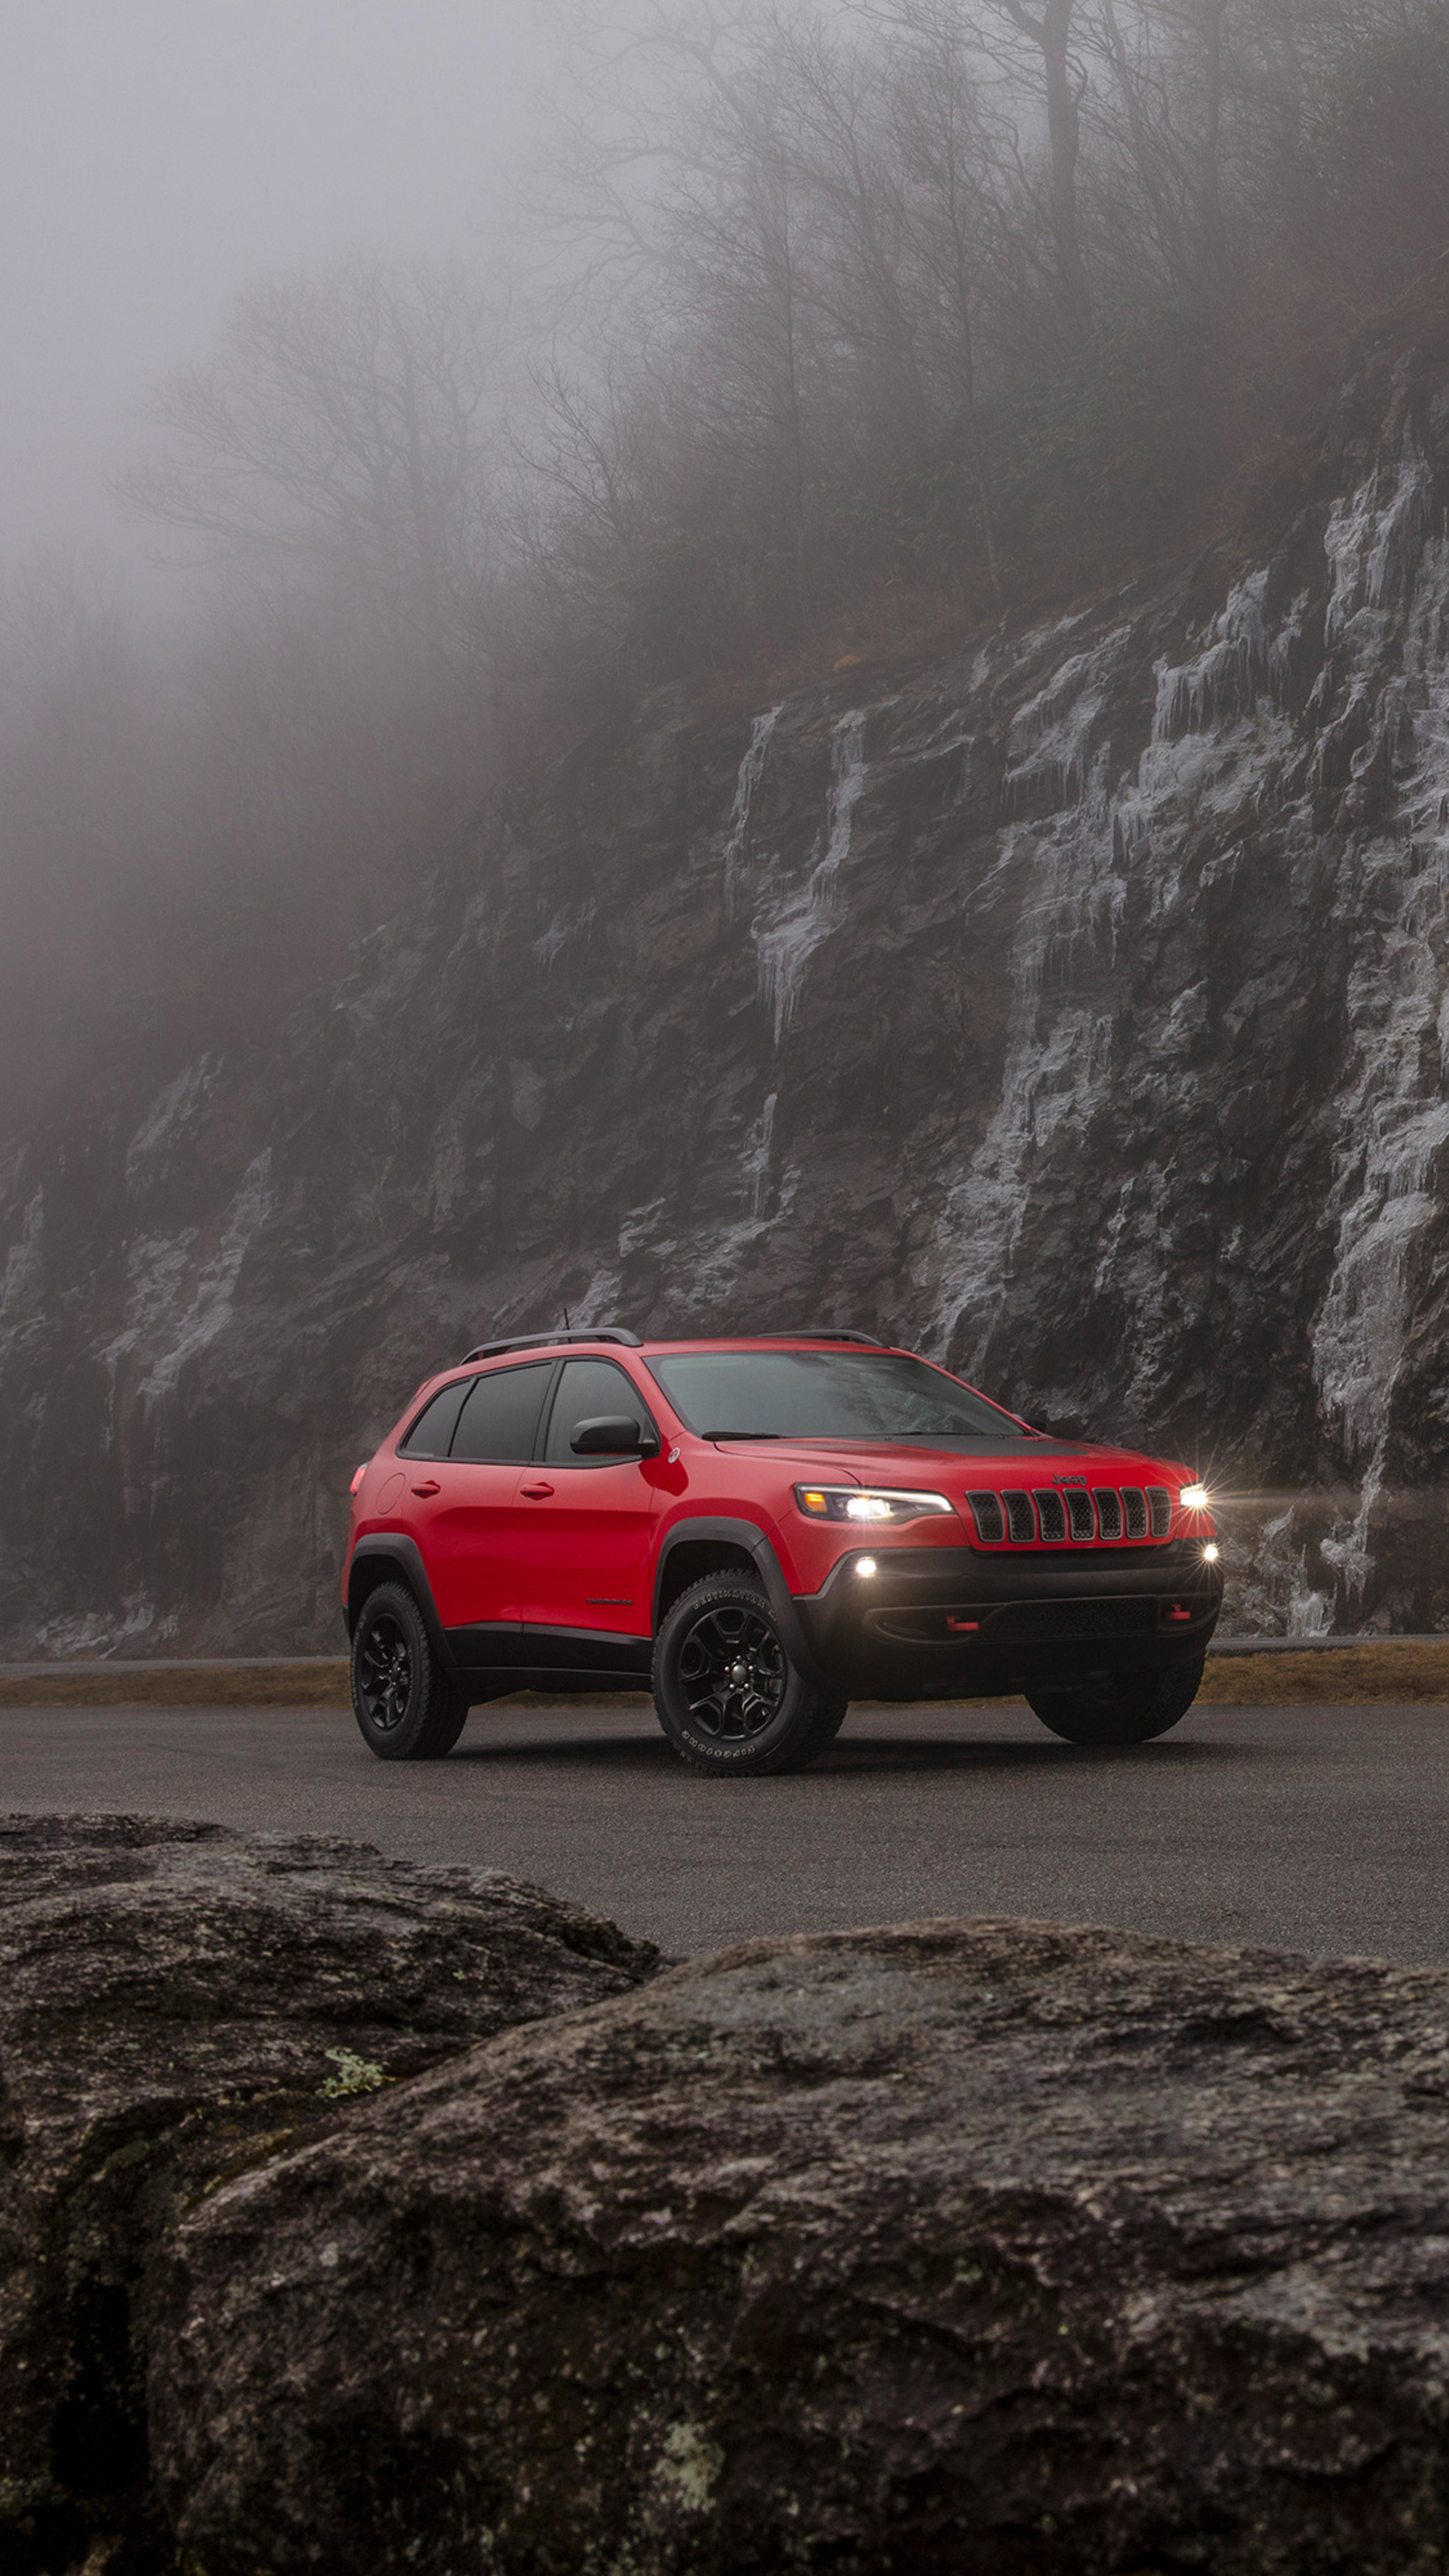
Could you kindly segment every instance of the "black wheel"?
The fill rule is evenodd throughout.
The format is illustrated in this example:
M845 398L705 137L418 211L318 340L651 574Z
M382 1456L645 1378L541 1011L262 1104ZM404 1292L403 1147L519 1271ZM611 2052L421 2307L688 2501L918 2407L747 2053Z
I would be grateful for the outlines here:
M351 1648L351 1687L354 1712L365 1743L382 1760L437 1759L451 1751L466 1721L469 1707L440 1668L413 1594L403 1584L388 1582L369 1594L359 1615Z
M1034 1712L1052 1732L1078 1745L1120 1746L1141 1743L1165 1733L1180 1720L1194 1701L1203 1677L1205 1657L1158 1672L1109 1674L1075 1692L1057 1691L1025 1694Z
M653 1694L662 1729L683 1760L717 1776L751 1776L797 1770L814 1760L832 1742L846 1714L848 1699L810 1684L791 1661L763 1589L744 1576L720 1575L696 1583L673 1604L660 1628L653 1659Z

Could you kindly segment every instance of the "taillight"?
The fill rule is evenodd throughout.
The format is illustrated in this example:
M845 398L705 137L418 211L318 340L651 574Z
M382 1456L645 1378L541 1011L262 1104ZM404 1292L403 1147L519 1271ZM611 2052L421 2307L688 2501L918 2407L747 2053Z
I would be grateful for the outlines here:
M368 1461L357 1467L351 1480L349 1491L352 1498L357 1495L367 1473Z

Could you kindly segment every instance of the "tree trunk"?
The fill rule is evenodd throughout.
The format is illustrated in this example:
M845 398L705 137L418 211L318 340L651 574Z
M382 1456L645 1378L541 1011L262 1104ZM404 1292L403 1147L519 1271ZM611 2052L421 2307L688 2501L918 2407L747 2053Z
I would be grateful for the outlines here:
M1050 152L1052 220L1064 320L1073 345L1080 345L1089 331L1091 316L1090 292L1080 243L1076 180L1080 146L1080 114L1069 56L1069 43L1075 0L1045 0L1038 33L1044 68ZM1018 23L1028 24L1023 12Z

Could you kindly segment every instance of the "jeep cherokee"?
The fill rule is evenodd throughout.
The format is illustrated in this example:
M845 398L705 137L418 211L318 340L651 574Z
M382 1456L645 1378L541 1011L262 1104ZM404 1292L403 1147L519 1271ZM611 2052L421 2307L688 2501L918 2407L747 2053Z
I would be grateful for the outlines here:
M1134 1744L1165 1732L1193 1702L1222 1594L1210 1498L1188 1468L1127 1448L1049 1437L930 1361L855 1332L645 1342L613 1326L487 1343L424 1383L354 1484L343 1593L357 1725L380 1759L435 1759L455 1744L471 1706L521 1688L596 1693L651 1688L663 1732L690 1765L726 1777L800 1769L834 1739L852 1696L908 1701L1021 1693L1049 1729L1076 1744Z

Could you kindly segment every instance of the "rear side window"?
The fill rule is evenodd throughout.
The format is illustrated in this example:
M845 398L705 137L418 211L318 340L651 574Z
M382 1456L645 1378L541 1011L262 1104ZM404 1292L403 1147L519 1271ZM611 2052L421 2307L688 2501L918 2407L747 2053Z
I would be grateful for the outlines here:
M432 1399L400 1446L400 1454L410 1456L445 1457L448 1453L460 1411L474 1381L465 1378L448 1385Z
M551 1415L545 1459L549 1464L582 1464L570 1446L577 1424L586 1419L624 1416L646 1425L650 1419L645 1403L628 1375L614 1363L593 1359L574 1359L564 1363Z
M544 1362L496 1371L474 1380L460 1414L450 1453L453 1460L527 1462L533 1457L541 1407L554 1363Z

